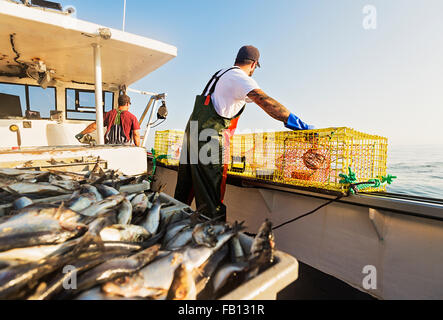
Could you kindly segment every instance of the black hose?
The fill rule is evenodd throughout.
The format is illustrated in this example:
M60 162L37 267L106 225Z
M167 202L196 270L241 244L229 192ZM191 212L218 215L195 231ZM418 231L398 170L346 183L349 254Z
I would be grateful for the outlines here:
M340 195L335 199L331 200L311 211L307 213L295 218L281 224L275 227L273 227L273 230L276 230L284 226L297 221L303 218L313 214L324 207L343 198L344 196L345 195Z

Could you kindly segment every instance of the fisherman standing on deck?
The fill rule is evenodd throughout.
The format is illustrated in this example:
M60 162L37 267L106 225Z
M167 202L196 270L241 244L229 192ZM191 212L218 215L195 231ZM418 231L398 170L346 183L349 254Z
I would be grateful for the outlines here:
M107 129L105 136L105 143L115 145L132 145L132 141L138 148L140 145L140 126L136 117L128 111L131 104L130 97L125 94L119 95L118 102L119 106L118 110L114 109L106 113L104 117L104 125ZM96 130L96 122L94 122L81 132L75 136L80 141L86 134L91 133Z
M240 116L244 110L246 103L254 102L273 118L282 122L288 128L294 130L308 130L313 128L302 121L281 104L263 92L258 85L256 81L251 78L256 68L260 66L259 60L260 56L259 50L252 46L243 46L237 56L234 67L221 70L212 77L201 95L197 96L192 114L186 128L175 193L175 199L190 205L195 197L198 212L208 218L226 220L226 208L223 202L225 192L228 166L229 162L229 142L234 133ZM211 154L211 148L207 146L213 141L218 147L217 155ZM216 160L209 163L201 157L203 156L206 160L206 156Z

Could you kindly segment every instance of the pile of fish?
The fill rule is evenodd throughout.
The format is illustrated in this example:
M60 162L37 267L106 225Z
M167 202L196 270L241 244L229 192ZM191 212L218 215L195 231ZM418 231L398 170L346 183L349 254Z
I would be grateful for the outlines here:
M28 171L13 169L0 169L0 187L3 191L2 201L9 200L12 204L0 220L0 299L26 299L37 300L60 299L101 300L128 299L173 300L218 299L269 267L274 261L274 241L271 222L267 221L263 224L253 242L248 246L242 233L243 225L238 223L231 225L224 222L208 221L184 206L176 210L164 210L173 205L167 196L151 190L135 191L138 185L144 182L147 176L127 177L113 171L86 174Z

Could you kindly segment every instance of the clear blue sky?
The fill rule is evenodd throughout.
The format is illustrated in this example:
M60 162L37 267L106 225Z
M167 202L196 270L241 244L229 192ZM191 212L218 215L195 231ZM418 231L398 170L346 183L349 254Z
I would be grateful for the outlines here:
M232 65L238 49L244 44L252 44L260 48L262 68L253 76L265 92L278 100L307 122L320 127L345 126L364 132L388 136L392 145L409 144L443 144L443 1L439 0L331 0L221 1L155 1L127 0L126 31L172 44L178 48L178 57L134 85L136 89L168 93L169 120L158 129L174 129L183 130L192 110L195 95L200 93L212 74L219 69ZM96 1L84 0L61 1L63 5L71 4L77 8L77 18L120 29L122 25L123 0ZM256 105L250 104L239 123L239 129L285 130L281 123L270 118ZM364 17L363 6L374 5L377 10L377 30L365 30L362 25ZM145 99L132 94L134 113L139 116L144 107Z

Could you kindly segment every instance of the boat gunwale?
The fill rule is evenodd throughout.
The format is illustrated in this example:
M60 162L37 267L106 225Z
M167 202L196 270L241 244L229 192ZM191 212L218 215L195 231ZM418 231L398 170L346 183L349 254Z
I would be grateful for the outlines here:
M345 196L334 202L365 207L372 209L383 210L393 212L399 214L424 218L441 221L443 221L443 200L420 197L387 193L360 193L360 194ZM329 201L339 197L343 193L327 190L321 190L314 188L309 188L266 181L262 181L244 177L232 176L228 176L228 184L244 188L253 188L280 191ZM158 162L156 166L175 171L178 171L178 167L168 166Z

